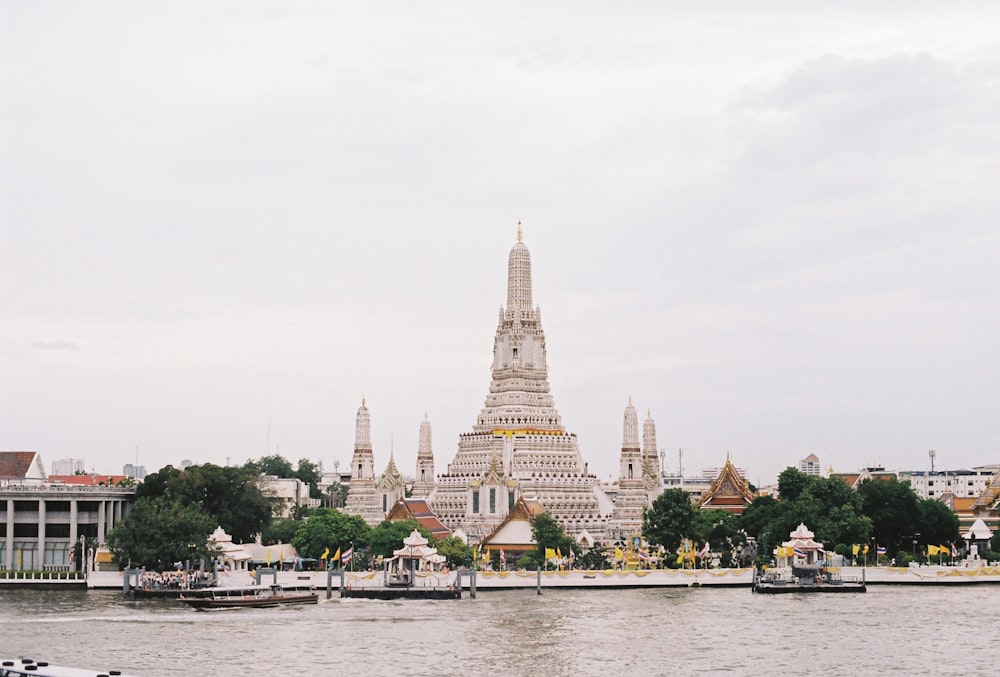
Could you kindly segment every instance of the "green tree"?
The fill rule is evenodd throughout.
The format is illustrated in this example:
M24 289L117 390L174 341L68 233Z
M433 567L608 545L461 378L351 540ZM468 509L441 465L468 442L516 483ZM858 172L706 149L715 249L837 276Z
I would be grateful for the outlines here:
M878 544L884 545L892 551L897 551L920 531L917 526L920 515L919 500L909 484L894 479L886 480L867 479L858 487L858 492L861 496L864 514L871 520L873 533ZM921 537L918 542L926 544L927 540Z
M319 507L297 531L291 542L301 556L319 559L326 548L330 548L331 558L339 548L342 552L353 545L357 548L367 545L371 529L361 517L356 515L348 515L336 510Z
M394 551L403 547L403 540L411 534L414 529L418 530L433 547L434 539L430 531L413 519L396 521L384 521L372 530L368 542L373 557L382 557L387 558L393 556Z
M137 499L142 498L164 497L170 501L197 505L238 543L251 541L272 521L272 501L263 494L258 484L258 475L245 467L222 467L211 464L190 466L181 472L170 465L148 476L137 490Z
M794 501L798 499L802 492L806 489L809 484L810 476L806 475L796 468L790 466L780 473L778 477L779 496L782 501Z
M293 468L290 461L279 454L265 455L259 459L252 459L247 461L244 465L244 467L258 474L272 475L281 478L291 478L295 476Z
M771 524L778 515L780 508L779 503L772 495L757 496L739 518L739 526L746 534L760 541L764 533L769 530Z
M567 557L572 552L575 559L579 554L579 546L565 532L563 528L549 513L545 512L534 516L531 522L531 530L532 538L537 545L536 556L539 562L546 562L545 553L546 549L551 549ZM523 555L519 563L523 560Z
M728 549L734 545L745 542L746 538L740 530L738 517L729 511L717 509L709 510L696 510L692 522L692 536L700 543L709 542L711 550L720 552Z
M871 521L862 514L862 498L839 478L826 478L806 475L794 468L788 468L779 475L780 502L768 497L758 497L741 516L739 524L745 532L761 541L760 557L770 557L770 548L784 539L802 523L815 533L815 539L830 548L839 543L867 543L872 527Z
M303 458L299 460L293 476L309 486L310 498L319 499L323 497L322 491L319 487L322 477L319 466L308 459Z
M958 517L947 505L933 498L918 500L919 519L918 529L926 543L937 545L950 545L961 540Z
M280 543L291 543L300 528L306 523L304 520L288 519L284 519L275 521L264 529L261 535L261 542L265 545L272 545Z
M129 563L133 566L140 566L159 571L172 567L175 562L200 559L209 556L208 539L214 528L214 520L197 505L172 501L165 497L144 497L136 500L127 516L112 529L107 538L109 548L121 566Z
M644 510L642 531L644 539L650 544L663 546L668 552L673 552L679 547L681 540L691 534L694 516L694 508L687 492L681 489L668 489L660 494L653 502L652 506Z
M611 566L607 559L607 550L604 548L595 544L576 561L577 566L584 569L595 570L609 569Z
M446 558L448 566L454 569L468 565L471 561L471 550L464 540L455 536L451 536L436 542L435 546L439 554Z

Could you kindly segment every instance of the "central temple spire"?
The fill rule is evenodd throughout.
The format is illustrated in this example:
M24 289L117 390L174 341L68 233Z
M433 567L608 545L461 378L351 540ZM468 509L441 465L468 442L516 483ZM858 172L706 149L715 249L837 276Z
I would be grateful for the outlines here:
M507 307L508 313L518 308L522 312L530 312L533 306L532 297L531 264L530 252L523 242L523 231L519 222L517 234L517 241L510 251L508 263L508 284Z
M545 337L541 324L540 310L532 306L531 259L529 250L522 240L518 239L511 248L508 261L508 296L506 308L501 307L495 339L490 391L477 423L477 433L500 429L515 430L527 428L563 432L559 415L555 408L548 381Z

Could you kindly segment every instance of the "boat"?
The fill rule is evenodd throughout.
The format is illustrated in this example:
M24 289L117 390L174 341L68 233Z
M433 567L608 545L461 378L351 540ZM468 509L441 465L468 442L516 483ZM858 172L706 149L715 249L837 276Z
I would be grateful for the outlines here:
M843 578L839 572L832 572L824 566L810 565L794 565L789 568L771 569L759 574L755 569L752 592L766 594L799 593L866 593L866 584L864 578Z
M0 660L0 677L24 677L29 675L39 677L97 677L113 675L119 675L126 677L120 670L93 670L53 665L46 661L27 658Z
M318 603L319 595L316 591L300 592L288 592L280 585L275 584L268 586L262 586L255 588L226 588L210 589L201 596L195 597L180 595L179 600L197 610L202 610L236 608L265 608L289 605L314 604Z

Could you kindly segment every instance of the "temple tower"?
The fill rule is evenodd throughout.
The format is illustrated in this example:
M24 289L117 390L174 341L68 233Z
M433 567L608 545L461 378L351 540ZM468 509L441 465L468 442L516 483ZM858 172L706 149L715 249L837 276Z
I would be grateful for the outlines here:
M644 422L643 429L642 461L644 486L649 495L650 503L662 492L662 481L656 437L656 428L655 423L651 416L651 411L647 408L647 417Z
M435 480L431 433L431 425L425 412L425 419L420 423L415 480L412 492L412 497L427 497L433 489Z
M517 239L508 256L507 305L500 308L494 340L491 383L485 401L471 432L460 435L457 454L440 477L430 498L436 514L451 529L460 528L474 538L486 534L503 520L518 495L539 500L544 508L572 535L585 531L601 539L614 506L581 459L575 434L565 431L548 383L546 341L539 307L533 307L531 258L519 223ZM478 491L482 487L493 488L495 501Z
M360 515L368 524L375 526L383 521L386 513L381 509L375 481L373 451L371 441L371 429L369 412L364 397L356 415L356 433L354 449L351 464L351 476L344 512L348 514Z
M645 488L642 452L639 445L637 412L630 397L624 413L623 422L623 433L618 484L618 493L615 499L615 508L612 520L615 526L625 535L632 536L641 533L642 513L648 502L648 494Z
M388 465L385 471L379 479L377 486L380 508L383 514L383 519L391 510L396 503L405 496L405 482L394 461L394 453L391 451Z

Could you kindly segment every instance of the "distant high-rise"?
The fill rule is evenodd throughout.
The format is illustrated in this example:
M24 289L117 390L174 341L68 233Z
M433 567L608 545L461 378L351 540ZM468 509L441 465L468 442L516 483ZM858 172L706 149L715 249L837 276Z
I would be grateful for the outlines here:
M122 473L126 476L138 480L144 480L147 474L146 468L144 466L131 464L124 464Z
M82 459L67 458L56 460L52 462L50 474L55 475L72 475L85 472L85 461Z
M807 475L818 476L822 476L822 471L819 458L815 454L810 454L799 462L798 467L801 472Z

